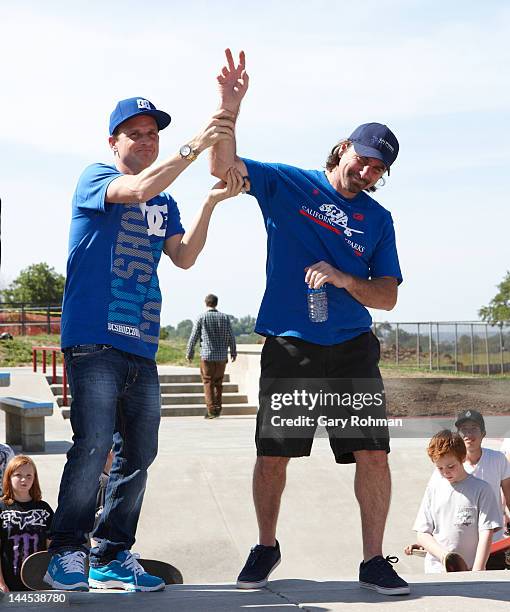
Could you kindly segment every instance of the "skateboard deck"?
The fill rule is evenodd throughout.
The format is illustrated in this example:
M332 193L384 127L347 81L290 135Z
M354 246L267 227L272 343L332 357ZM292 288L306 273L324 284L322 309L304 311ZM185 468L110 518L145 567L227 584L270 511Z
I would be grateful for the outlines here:
M506 537L496 542L493 542L490 549L490 555L496 554L503 551L510 551L510 537ZM411 553L412 555L423 556L423 558L426 554L426 551L422 548L412 548ZM464 571L466 570L452 569L448 569L445 571Z
M463 557L459 554L455 552L448 552L445 556L443 560L443 567L447 573L452 572L461 572L470 571Z
M443 560L443 566L446 572L468 571L468 568L463 558L458 553L452 552L448 552ZM418 545L413 545L413 547L410 554L422 557L426 556L427 552L424 548Z
M47 551L41 551L31 555L23 562L21 570L21 577L22 581L28 589L37 591L44 590L51 590L51 586L44 582L44 578L52 555ZM181 573L178 569L171 565L162 561L146 559L138 559L138 561L147 572L160 578L167 584L183 584L183 578ZM86 559L85 568L86 573L88 573L88 562Z
M166 585L175 584L183 584L183 577L180 571L170 564L159 560L143 559L138 559L138 562L142 565L146 572L162 579Z
M497 552L505 551L510 549L510 537L507 537L492 543L490 551L490 554L499 553Z

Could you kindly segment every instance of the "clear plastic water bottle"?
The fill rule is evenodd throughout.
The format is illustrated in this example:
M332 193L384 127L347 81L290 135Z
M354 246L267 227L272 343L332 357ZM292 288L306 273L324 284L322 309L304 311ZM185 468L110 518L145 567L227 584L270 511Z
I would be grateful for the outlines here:
M317 323L324 322L328 319L328 302L326 288L324 285L318 289L307 288L307 297L309 318L311 322Z

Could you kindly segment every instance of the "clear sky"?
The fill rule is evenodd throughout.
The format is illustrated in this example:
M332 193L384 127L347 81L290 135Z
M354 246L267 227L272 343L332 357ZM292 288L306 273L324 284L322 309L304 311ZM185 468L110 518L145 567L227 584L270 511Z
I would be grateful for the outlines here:
M238 153L261 161L279 161L309 168L322 167L329 148L361 123L376 121L388 124L400 140L400 154L385 187L376 194L378 201L393 213L403 277L398 305L391 313L373 311L376 321L476 320L478 308L489 301L510 265L510 219L507 186L510 165L510 4L504 0L467 1L367 0L363 2L327 0L257 2L180 0L39 2L0 4L0 41L1 63L0 196L2 200L2 286L11 281L28 265L44 260L65 274L71 196L78 176L88 163L111 160L107 139L108 116L119 98L144 96L172 115L172 125L161 133L161 157L169 156L198 131L217 107L216 76L223 62L223 48L245 49L251 81L238 125ZM257 202L248 195L220 203L214 213L206 247L194 268L181 272L165 257L158 268L163 296L162 324L172 324L201 312L206 292L220 295L220 309L237 316L256 315L264 287L265 233ZM186 228L213 181L205 154L168 189L178 202Z

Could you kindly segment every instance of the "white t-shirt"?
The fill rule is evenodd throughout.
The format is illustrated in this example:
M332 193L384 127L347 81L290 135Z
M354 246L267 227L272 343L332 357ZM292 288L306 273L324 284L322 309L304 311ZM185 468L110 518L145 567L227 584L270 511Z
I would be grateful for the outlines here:
M504 505L502 499L501 482L506 479L510 479L510 463L502 452L482 447L482 455L477 464L473 466L467 462L464 462L464 467L467 472L489 484L494 492L497 500L501 508L501 514L502 526L505 526L504 515ZM496 541L504 537L504 530L502 529L494 534L493 541Z
M505 479L510 478L510 463L502 452L482 447L482 456L476 465L472 465L466 461L463 465L466 472L488 483L491 487L496 497L497 503L500 508L501 520L501 525L505 526L504 513L504 506L502 498L501 483ZM493 541L498 541L504 537L504 530L502 529L493 534ZM434 470L429 481L442 478L437 470Z
M480 531L502 527L499 505L489 484L469 474L462 482L452 483L438 474L439 478L431 478L427 487L413 527L414 531L432 534L437 542L448 551L455 551L463 557L468 567L472 569L476 554ZM441 561L427 552L425 559L425 573L439 573L444 571Z

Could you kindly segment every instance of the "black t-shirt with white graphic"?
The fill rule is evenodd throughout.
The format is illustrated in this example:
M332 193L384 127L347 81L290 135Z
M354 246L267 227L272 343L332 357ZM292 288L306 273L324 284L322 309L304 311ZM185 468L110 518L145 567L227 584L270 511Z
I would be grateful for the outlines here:
M6 584L11 591L27 590L21 580L21 567L24 560L33 553L47 549L47 540L54 514L51 507L43 500L39 501L19 502L15 501L11 506L0 500L0 552L2 573Z

